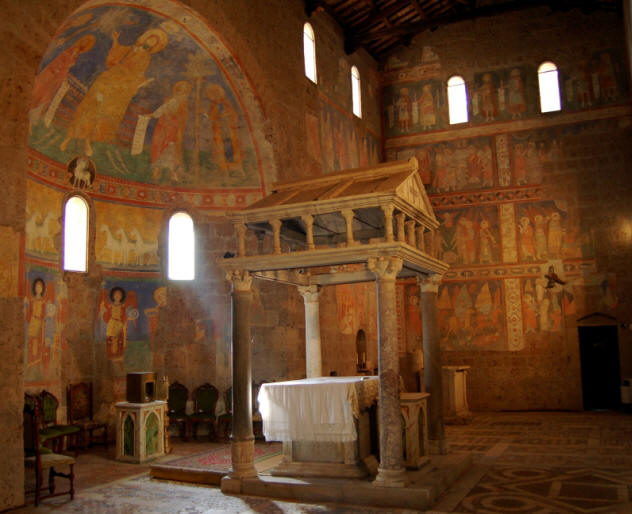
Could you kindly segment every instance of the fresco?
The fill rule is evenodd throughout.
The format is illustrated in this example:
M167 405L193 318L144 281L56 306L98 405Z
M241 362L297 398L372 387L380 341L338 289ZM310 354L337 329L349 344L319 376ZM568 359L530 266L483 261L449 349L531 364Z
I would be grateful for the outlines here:
M447 127L447 106L444 89L441 81L433 79L419 82L415 82L386 86L383 94L385 110L384 115L386 135L388 137L439 129Z
M554 129L515 133L511 135L510 141L511 151L511 185L540 184L546 171L551 170L560 160L563 154L562 147L563 136L569 131L576 130L576 128Z
M441 224L438 230L438 258L452 265L461 266L498 263L501 259L500 244L501 238L499 228L498 211L496 206L481 206L452 210L437 210L435 213Z
M494 163L491 137L482 137L478 138L464 139L454 141L449 141L438 144L421 146L399 150L388 156L394 159L407 159L414 156L418 159L420 176L429 193L435 193L470 190L489 188L494 186Z
M486 72L475 74L473 86L470 91L471 103L472 121L481 122L488 122L500 120L512 120L521 119L528 116L532 116L538 112L538 105L537 74L535 70L521 67L512 67L514 68Z
M61 353L64 342L64 331L68 313L68 294L66 285L59 274L48 269L32 266L26 271L26 282L24 302L25 314L25 382L41 381L53 378L58 372L58 368L61 363Z
M590 232L581 232L575 220L570 220L564 202L546 201L533 203L516 204L516 219L518 226L518 242L519 254L521 262L540 261L545 261L549 259L570 258L589 258L593 256L592 238Z
M563 317L576 314L575 299L571 285L551 284L544 275L540 277L523 279L522 284L522 295L523 325L525 334L540 332L561 332L563 328Z
M352 119L321 98L320 103L320 146L311 141L310 147L320 147L322 154L322 166L325 173L372 165L380 162L379 150L380 146L379 139L368 132L362 135L356 130Z
M448 351L469 350L506 350L506 330L502 294L502 281L473 281L471 282L455 283L451 282L440 284L438 301L441 348Z
M0 261L0 297L5 298L18 296L19 286L18 281L20 265L20 255L21 239L19 233L15 232L11 227L3 226L0 229L0 247L3 248L3 257Z
M592 53L585 49L581 52L581 57L576 64L564 70L562 94L564 108L577 109L586 109L595 106L625 101L627 97L628 88L624 63L625 62L618 51L606 49Z
M26 253L48 258L55 258L59 256L61 250L55 243L56 237L61 231L62 202L63 198L62 193L31 180L27 180L25 239Z
M82 10L71 17L49 47L34 83L32 104L29 114L31 148L56 162L65 164L80 156L89 157L99 174L128 181L164 185L237 188L261 188L261 177L257 153L241 98L236 94L232 85L235 74L241 76L237 65L218 41L212 41L213 54L180 22L143 7L103 5Z
M97 224L95 248L97 261L108 267L159 270L158 245L158 239L163 217L163 211L158 209L140 208L107 202L95 202Z

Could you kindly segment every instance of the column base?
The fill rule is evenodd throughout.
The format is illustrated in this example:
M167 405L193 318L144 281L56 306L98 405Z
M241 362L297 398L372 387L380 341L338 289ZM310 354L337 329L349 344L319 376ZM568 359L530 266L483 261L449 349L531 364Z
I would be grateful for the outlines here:
M233 479L237 479L252 478L258 475L254 465L254 438L250 440L240 441L231 440L231 450L232 468L229 477ZM222 484L222 491L224 486Z
M406 473L404 468L398 469L388 469L378 468L378 473L373 483L374 486L387 487L405 487L407 484L407 480Z
M446 439L428 439L429 447L429 453L432 455L445 455L449 453L449 446Z

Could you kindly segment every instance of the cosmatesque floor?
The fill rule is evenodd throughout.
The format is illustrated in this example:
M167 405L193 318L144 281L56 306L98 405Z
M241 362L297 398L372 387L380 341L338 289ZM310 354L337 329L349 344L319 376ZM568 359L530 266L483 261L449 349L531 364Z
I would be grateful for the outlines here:
M632 415L612 412L530 412L526 413L475 413L469 424L446 426L447 437L452 452L471 452L475 462L447 492L442 495L428 514L451 513L517 513L542 514L565 513L632 513ZM93 450L78 456L76 467L76 496L72 502L66 496L46 500L36 509L32 504L12 512L126 513L305 513L314 514L328 512L352 513L412 512L401 510L332 505L301 504L267 498L224 495L218 488L189 485L149 479L148 466L118 463L102 450ZM207 450L210 443L184 442L173 439L173 456L189 455Z

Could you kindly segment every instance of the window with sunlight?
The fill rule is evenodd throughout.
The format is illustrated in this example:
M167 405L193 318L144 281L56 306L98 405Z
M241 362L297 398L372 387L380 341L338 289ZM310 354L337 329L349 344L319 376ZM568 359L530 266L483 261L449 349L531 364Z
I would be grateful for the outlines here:
M168 278L174 280L193 280L195 275L195 249L194 226L192 218L187 214L183 212L178 212L170 217L168 231Z
M541 64L538 70L538 75L541 113L559 111L561 110L561 104L559 82L558 71L557 66L553 63L548 61Z
M449 124L455 124L468 122L468 106L466 86L464 79L460 76L453 76L448 80L447 85L449 112Z
M362 117L361 104L360 74L356 66L352 66L351 69L352 100L353 112L354 115L360 118Z
M303 33L305 72L306 75L312 82L317 83L316 70L315 43L315 37L313 29L309 23L305 23Z
M67 200L64 210L64 249L63 268L65 271L86 272L87 268L88 225L88 215L89 211L87 202L81 196L73 196Z

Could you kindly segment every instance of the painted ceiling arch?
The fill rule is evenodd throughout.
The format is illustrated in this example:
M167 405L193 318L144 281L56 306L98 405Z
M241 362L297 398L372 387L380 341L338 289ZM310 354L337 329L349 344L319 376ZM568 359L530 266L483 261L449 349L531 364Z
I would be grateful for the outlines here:
M64 189L90 189L95 196L133 204L166 205L179 193L199 208L212 209L240 208L261 197L265 189L264 169L274 170L271 148L263 135L263 118L257 96L234 56L200 16L174 0L147 0L108 2L93 0L76 10L60 28L46 52L35 80L29 119L30 174L40 181Z

